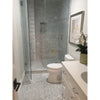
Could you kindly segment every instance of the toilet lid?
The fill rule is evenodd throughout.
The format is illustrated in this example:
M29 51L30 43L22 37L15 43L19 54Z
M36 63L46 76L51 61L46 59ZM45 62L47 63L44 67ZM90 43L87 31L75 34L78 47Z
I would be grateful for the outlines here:
M62 67L63 66L59 63L50 63L52 64L48 64L47 67L53 69L58 69Z

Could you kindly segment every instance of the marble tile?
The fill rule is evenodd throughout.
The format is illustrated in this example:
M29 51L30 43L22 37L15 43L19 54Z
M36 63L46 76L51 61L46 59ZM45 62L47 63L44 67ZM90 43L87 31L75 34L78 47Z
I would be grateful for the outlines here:
M41 61L33 61L35 62L31 62L31 67L32 71L37 71L42 70L46 70L46 69L43 65Z
M46 81L48 76L48 73L42 73L38 74L33 74L32 76L32 80L31 84L25 85L23 85L19 93L19 100L62 100L62 84L53 84L49 83Z

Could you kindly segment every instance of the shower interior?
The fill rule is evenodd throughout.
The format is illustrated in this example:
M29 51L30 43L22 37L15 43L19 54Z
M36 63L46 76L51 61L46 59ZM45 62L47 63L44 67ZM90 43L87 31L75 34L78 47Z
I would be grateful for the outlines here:
M64 56L67 52L68 35L69 13L69 4L70 0L21 0L20 4L21 6L21 16L23 33L23 42L25 67L26 76L27 76L29 80L32 79L32 72L35 71L42 71L46 70L46 68L47 64L52 63L59 63L64 60Z
M64 56L67 52L67 44L68 38L67 40L68 35L68 31L69 7L69 0L28 0L28 5L29 23L30 36L30 40L31 64L31 70L33 71L44 70L46 69L46 65L50 63L55 63L60 62L64 60Z

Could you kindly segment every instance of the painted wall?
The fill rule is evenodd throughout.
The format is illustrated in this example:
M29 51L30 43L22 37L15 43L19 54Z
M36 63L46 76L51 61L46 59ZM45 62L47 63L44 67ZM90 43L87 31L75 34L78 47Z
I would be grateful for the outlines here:
M83 11L85 11L85 16L84 19L85 17L84 22L83 31L86 35L87 33L87 0L71 0L70 9L70 15L71 15L78 12ZM80 55L80 53L75 51L77 47L76 46L69 43L68 46L68 53L74 57L75 59L79 59Z
M13 67L14 74L14 78L17 78L18 81L22 81L25 71L24 68L24 62L23 47L23 43L22 30L21 21L21 17L20 10L21 12L20 7L20 2L19 1L21 0L14 0L13 9L13 60L14 58L13 63L14 66Z

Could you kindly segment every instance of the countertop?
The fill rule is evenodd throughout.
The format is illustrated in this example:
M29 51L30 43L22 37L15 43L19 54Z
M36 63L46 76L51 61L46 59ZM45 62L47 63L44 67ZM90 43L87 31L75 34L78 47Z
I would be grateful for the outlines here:
M83 79L81 77L81 73L88 71L87 70L87 66L83 64L82 64L78 61L62 61L63 66L66 68L69 73L73 78L78 85L82 90L87 97L87 83L85 83Z

